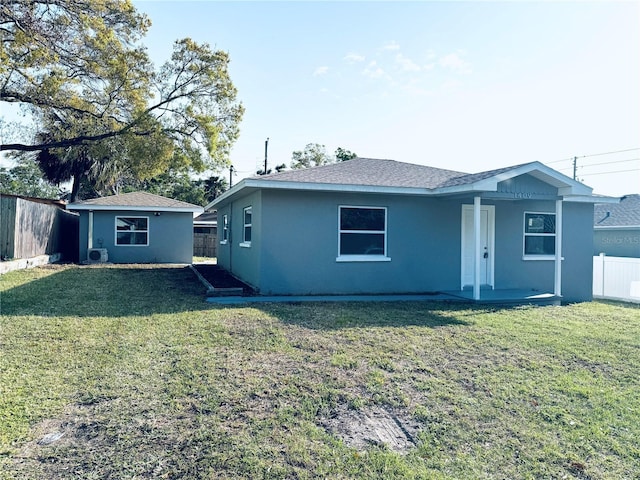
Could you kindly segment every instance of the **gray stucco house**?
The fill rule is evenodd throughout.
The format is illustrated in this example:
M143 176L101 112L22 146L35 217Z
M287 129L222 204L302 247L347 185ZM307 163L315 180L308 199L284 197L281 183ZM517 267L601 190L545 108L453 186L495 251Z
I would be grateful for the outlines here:
M80 215L79 238L79 262L146 263L192 263L193 255L193 214L203 212L203 208L195 205L144 192L134 192L118 195L104 197L68 204L67 209L77 211Z
M441 291L470 291L473 299L480 300L487 289L524 289L554 294L566 301L583 301L592 299L593 207L595 199L590 188L538 162L471 174L388 160L358 158L341 163L244 179L207 206L218 210L218 264L265 295L422 293Z
M640 258L640 194L632 194L621 197L619 203L613 204L596 204L594 208L594 256L603 253L610 256Z

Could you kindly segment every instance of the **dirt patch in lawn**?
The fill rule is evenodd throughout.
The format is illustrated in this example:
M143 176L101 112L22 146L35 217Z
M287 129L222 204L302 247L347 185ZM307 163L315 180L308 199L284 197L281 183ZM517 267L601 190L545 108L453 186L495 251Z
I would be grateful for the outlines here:
M372 446L379 446L400 453L407 453L411 448L415 447L417 442L416 437L419 431L419 423L406 414L398 411L390 410L375 406L359 410L354 410L344 406L334 411L332 415L321 420L321 424L330 432L340 438L349 446L358 450L363 451Z
M193 266L215 289L242 288L243 296L248 296L255 295L254 291L250 286L236 278L220 266L211 264L194 264Z

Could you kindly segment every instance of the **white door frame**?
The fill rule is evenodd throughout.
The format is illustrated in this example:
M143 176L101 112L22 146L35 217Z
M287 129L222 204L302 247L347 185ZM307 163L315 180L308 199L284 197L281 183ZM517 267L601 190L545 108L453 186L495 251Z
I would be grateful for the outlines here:
M471 212L474 216L474 227L476 224L476 212L477 214L477 225L480 226L480 211L487 211L487 252L488 256L487 269L487 285L494 289L495 257L495 206L491 205L481 205L479 201L475 201L474 205L462 204L461 213L461 290L466 286L472 286L474 289L474 297L479 295L479 286L480 271L474 272L480 266L481 258L484 254L484 245L480 245L480 233L478 230L477 235L473 235L474 241L471 245L466 245L467 233L465 223L465 212ZM474 282L470 285L465 280L469 273L465 269L465 248L472 249L474 253L473 274Z

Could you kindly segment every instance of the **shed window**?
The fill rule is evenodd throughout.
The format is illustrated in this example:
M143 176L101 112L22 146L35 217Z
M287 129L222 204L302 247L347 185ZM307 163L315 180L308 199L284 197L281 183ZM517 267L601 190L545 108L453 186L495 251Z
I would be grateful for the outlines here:
M387 249L386 234L386 217L387 211L385 207L369 207L339 206L339 255L338 260L374 260L382 257L386 258Z
M124 245L147 246L149 243L148 217L116 217L115 221L116 225L116 245Z
M556 218L555 214L549 213L537 213L525 212L524 239L524 256L548 256L555 255L556 229Z

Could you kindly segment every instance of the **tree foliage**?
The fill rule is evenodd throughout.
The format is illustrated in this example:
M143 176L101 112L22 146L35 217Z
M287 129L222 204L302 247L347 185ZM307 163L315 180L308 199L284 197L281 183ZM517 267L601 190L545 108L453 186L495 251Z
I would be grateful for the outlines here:
M352 159L357 158L357 154L348 150L338 147L335 152L335 157L337 162L347 161Z
M327 154L325 146L317 143L310 143L301 151L294 151L292 154L292 162L290 166L293 169L300 169L330 164L333 160L330 155Z
M33 197L56 199L60 197L63 192L56 187L43 180L42 176L42 172L36 162L31 159L24 159L15 166L9 169L2 167L0 170L0 193L7 194L21 195Z
M226 165L230 148L237 137L244 108L237 100L237 92L228 74L229 55L187 38L175 42L172 57L156 70L141 42L150 24L146 17L138 13L128 0L7 0L0 7L0 29L2 33L0 56L0 101L21 105L33 118L38 133L19 142L2 144L0 150L34 151L47 179L55 183L74 179L72 197L79 193L83 180L100 192L113 190L120 178L127 177L144 180L168 171L197 172Z
M357 157L357 154L345 149L338 147L334 156L327 154L325 146L315 143L308 143L303 151L293 151L292 158L291 169L300 169L318 166L325 165L337 162L346 161Z
M204 206L228 189L228 184L226 179L220 176L211 176L207 178L192 180L189 175L184 172L170 170L150 179L142 181L130 180L126 183L122 185L120 191L123 193L137 191L141 190L197 205Z

